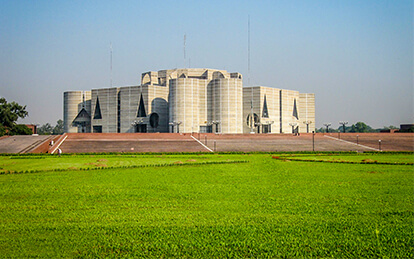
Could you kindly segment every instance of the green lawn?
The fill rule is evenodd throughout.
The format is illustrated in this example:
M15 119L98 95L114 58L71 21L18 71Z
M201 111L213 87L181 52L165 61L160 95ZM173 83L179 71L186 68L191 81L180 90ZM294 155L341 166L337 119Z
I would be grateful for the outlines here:
M26 156L22 155L6 156L0 156L0 173L4 173L10 171L19 171L17 172L32 171L71 170L106 167L125 168L147 166L169 164L183 164L188 163L197 164L223 162L233 162L236 160L230 160L231 157L214 154L164 155L166 154L154 155L114 154L116 155L64 155L60 157L56 155L36 155ZM237 156L239 159L246 156Z
M0 174L0 256L5 257L188 257L315 257L414 257L414 178L413 165L353 164L318 163L272 159L272 154L205 154L175 155L127 155L40 156L36 158L8 156L0 157L0 167L3 173L16 171L20 173ZM374 160L399 161L411 158L413 153L399 156L384 153ZM166 165L168 166L124 168L123 167L143 165ZM93 170L76 170L80 168L100 168L105 166L112 168ZM31 173L21 173L27 170L36 170ZM231 163L238 161L248 161L248 163Z
M377 163L403 163L414 164L414 153L410 152L395 152L382 153L378 152L366 153L357 153L353 152L347 153L336 153L332 154L328 152L324 153L306 154L281 154L276 156L280 158L295 160L317 160L339 162L346 162Z

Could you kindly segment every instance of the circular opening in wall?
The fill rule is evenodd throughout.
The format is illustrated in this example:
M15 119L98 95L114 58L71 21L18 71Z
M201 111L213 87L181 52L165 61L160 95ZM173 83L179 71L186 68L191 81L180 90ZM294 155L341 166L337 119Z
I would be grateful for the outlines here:
M254 118L253 123L255 124L259 122L259 117L255 112L254 114ZM247 117L247 124L250 128L251 124L251 117L252 117L250 113Z

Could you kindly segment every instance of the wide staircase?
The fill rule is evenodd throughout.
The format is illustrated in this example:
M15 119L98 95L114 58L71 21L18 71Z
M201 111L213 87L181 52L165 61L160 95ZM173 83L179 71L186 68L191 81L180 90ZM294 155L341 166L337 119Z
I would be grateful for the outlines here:
M60 147L63 153L115 152L207 152L211 151L226 152L258 152L311 151L368 151L377 150L373 147L369 147L346 141L342 141L332 136L321 134L301 134L298 136L291 134L230 134L196 133L192 134L160 133L101 133L97 134L87 133L75 133L73 134L67 134L67 137Z
M229 135L203 134L199 140L205 144L214 151L224 151L253 152L257 151L264 152L279 152L302 151L370 151L374 150L364 146L339 140L319 133L314 135L310 133L300 134L301 135L287 134L227 134Z
M43 144L53 138L53 136L45 135L15 135L17 136L2 137L0 140L0 153L29 153L37 147Z
M73 134L67 134L68 136L60 147L63 153L78 153L101 152L206 152L207 150L190 136L192 134L149 133L101 133L97 134L89 133L75 133Z
M59 147L64 153L116 152L203 152L216 151L227 152L231 151L242 152L254 152L313 151L373 151L377 150L386 151L414 151L414 133L359 133L302 134L298 136L291 134L226 134L200 133L189 134L163 133L75 133L58 136L13 136L0 138L0 153L51 153ZM54 146L49 146L51 139L55 142Z

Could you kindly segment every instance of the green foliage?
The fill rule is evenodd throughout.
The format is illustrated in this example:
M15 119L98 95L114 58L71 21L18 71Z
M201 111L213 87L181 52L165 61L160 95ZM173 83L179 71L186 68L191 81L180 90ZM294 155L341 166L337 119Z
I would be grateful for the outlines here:
M316 133L326 133L327 131L326 132L326 127L322 127L320 128L315 130ZM329 133L335 133L339 131L338 129L332 128L329 127ZM340 129L342 130L342 126Z
M64 129L63 120L59 119L54 127L51 124L47 123L39 127L38 128L38 134L41 135L57 135L62 134L64 133Z
M18 125L14 125L9 131L9 135L29 135L33 134L32 130L25 125L19 124Z
M47 123L43 125L39 127L38 127L37 131L39 135L51 135L53 132L53 127L48 123Z
M324 133L325 131L325 129L321 127L322 128L317 129L319 128L315 128L315 133Z
M385 126L382 128L385 130L395 129L399 129L399 128L392 125L388 126L389 127Z
M94 258L107 257L238 258L242 257L303 258L313 257L354 258L414 258L414 199L412 191L414 173L411 166L402 165L314 163L273 159L271 154L184 154L168 155L151 154L135 155L62 155L0 156L0 170L17 169L21 171L53 169L32 174L0 174L0 250L3 257L25 258L30 257L81 257ZM352 161L367 159L381 161L400 162L412 157L414 153L371 153L358 155L354 153L334 153L319 155L327 160L340 159ZM309 159L313 155L302 153L290 153L292 157ZM227 161L250 161L247 163L220 163ZM91 170L69 169L82 166ZM153 166L164 163L178 166ZM143 165L135 168L121 168L134 165ZM101 169L103 163L112 168ZM24 159L38 157L43 159Z
M56 125L53 129L52 133L54 134L52 135L59 135L64 133L64 127L63 120L59 119L56 124Z
M361 133L374 132L374 130L369 126L362 122L357 122L357 123L352 125L350 130L348 131L351 132L356 132Z
M14 102L8 103L4 97L0 98L0 124L1 124L6 127L12 127L15 122L20 117L24 118L23 117L27 116L27 112L23 111L25 110L25 106L23 107Z
M6 128L10 129L14 127L18 118L22 118L26 117L29 113L25 110L27 106L22 106L15 102L8 103L4 97L0 98L0 125L4 126Z
M345 132L360 133L379 132L379 130L376 130L372 128L368 125L363 122L358 122L354 124L353 124L350 126L345 126ZM332 129L332 132L343 132L343 127L342 125L337 128L339 129ZM330 131L331 133L331 128Z
M22 106L15 102L8 103L5 98L0 98L0 136L7 135L5 134L12 135L31 135L32 131L25 125L17 125L16 122L19 118L25 118L29 113L25 110L27 106Z
M5 135L6 133L6 128L2 125L0 123L0 137Z

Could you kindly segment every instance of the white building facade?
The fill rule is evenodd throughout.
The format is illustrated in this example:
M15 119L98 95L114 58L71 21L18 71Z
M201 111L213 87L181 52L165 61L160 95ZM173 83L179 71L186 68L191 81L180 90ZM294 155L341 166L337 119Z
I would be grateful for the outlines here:
M205 69L174 69L170 70L152 71L141 74L141 86L132 86L105 88L88 91L69 91L64 93L64 120L65 132L70 133L86 132L101 133L165 132L176 133L219 133L228 134L255 133L296 133L313 132L315 123L315 96L312 94L263 86L243 87L242 75L238 73L229 73L225 70Z

